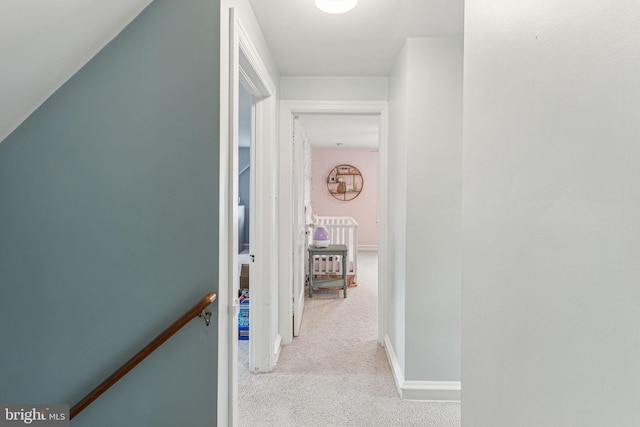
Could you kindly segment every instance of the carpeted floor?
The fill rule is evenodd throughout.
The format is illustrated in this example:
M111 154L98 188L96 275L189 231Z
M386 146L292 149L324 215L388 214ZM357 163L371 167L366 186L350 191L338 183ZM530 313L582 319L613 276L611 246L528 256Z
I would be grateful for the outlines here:
M306 298L300 336L295 338L293 344L282 348L280 359L274 372L263 374L253 374L248 371L248 341L239 341L239 425L252 427L273 426L281 427L344 426L420 426L448 427L460 425L460 403L435 403L400 400L398 395L384 349L377 344L377 253L362 252L358 255L359 267L358 286L349 288L347 299L342 298L342 291L326 290L314 290L314 298Z

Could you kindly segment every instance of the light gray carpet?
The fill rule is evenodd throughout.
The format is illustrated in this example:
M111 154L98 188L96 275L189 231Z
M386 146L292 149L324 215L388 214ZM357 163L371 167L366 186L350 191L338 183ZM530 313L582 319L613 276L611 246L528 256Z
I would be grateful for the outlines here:
M314 298L306 298L301 333L290 346L283 347L277 367L272 373L255 374L248 372L248 341L239 342L239 422L240 426L304 426L422 426L447 427L460 425L460 403L432 403L401 400L398 395L384 349L377 344L377 253L361 251L358 255L359 267L358 286L349 288L347 299L342 298L342 291L326 290L314 290Z

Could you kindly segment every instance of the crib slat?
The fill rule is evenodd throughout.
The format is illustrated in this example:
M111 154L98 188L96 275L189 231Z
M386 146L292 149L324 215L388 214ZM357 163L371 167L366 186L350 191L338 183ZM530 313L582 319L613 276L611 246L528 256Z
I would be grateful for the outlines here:
M329 232L331 242L334 244L345 244L348 250L347 263L347 274L352 273L357 281L357 248L358 240L357 236L358 224L352 217L314 216L314 223L317 225L323 225ZM314 267L314 274L342 274L341 268L342 266L340 257L334 256L330 259L318 259L317 265L315 261L313 266L317 266L317 271Z

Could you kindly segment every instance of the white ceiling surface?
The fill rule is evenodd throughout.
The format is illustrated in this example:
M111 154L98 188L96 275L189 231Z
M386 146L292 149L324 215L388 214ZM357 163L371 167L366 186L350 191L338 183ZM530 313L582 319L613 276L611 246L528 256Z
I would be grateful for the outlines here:
M316 9L314 0L249 0L282 76L386 76L400 48L408 36L420 37L462 35L463 23L463 0L360 0L354 10L342 15L327 14ZM21 0L0 0L0 55L2 62L0 69L0 142L11 132L49 96L81 67L139 13L151 0ZM319 130L332 128L338 133L339 124L318 126ZM329 140L329 136L319 134L314 130L316 140ZM314 129L313 119L307 125Z
M321 147L326 148L330 147L359 148L372 148L378 146L379 130L379 116L375 115L342 115L320 114L306 114L300 116L303 128L306 133L312 147Z
M37 108L47 98L78 70L153 0L0 0L0 56L1 60L0 75L0 142Z
M317 9L313 0L249 0L281 76L387 76L398 53L408 37L427 37L462 36L464 0L360 0L354 9L344 14L338 15L327 14ZM336 143L342 143L344 147L378 147L378 116L361 116L303 115L302 120L303 126L313 147L336 147Z
M354 9L344 14L338 15L327 14L317 9L313 0L249 0L281 75L286 76L387 76L397 54L408 37L462 36L464 0L360 0Z

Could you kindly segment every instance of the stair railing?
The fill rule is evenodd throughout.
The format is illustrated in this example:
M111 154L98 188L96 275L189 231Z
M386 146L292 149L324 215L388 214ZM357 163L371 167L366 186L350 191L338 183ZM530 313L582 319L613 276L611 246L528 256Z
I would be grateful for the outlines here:
M211 312L204 312L204 309L216 299L215 293L209 293L198 302L155 338L141 350L83 398L70 409L70 419L72 419L107 390L160 346L195 317L203 317L208 327L211 317Z

